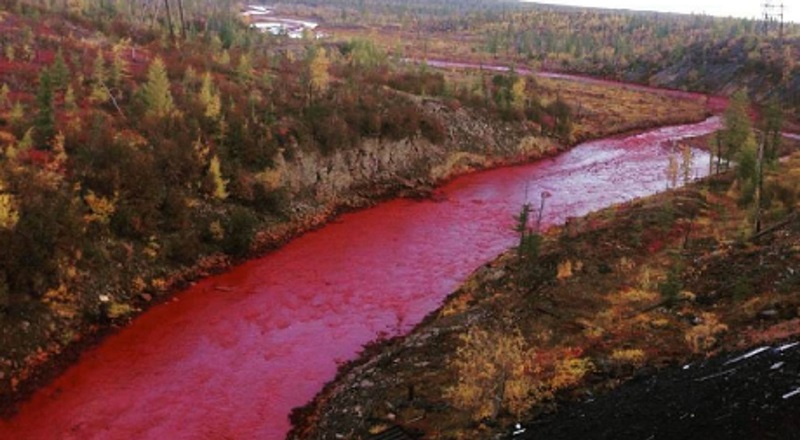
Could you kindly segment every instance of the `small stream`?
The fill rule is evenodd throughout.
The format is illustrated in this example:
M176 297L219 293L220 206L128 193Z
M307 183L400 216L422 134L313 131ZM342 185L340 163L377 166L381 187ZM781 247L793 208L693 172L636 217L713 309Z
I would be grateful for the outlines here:
M670 142L712 132L721 125L716 116L698 124L675 126L585 143L554 158L527 165L497 169L464 176L439 189L435 201L394 200L360 212L344 215L324 228L304 235L265 257L245 263L227 273L204 280L137 318L133 323L83 355L80 361L23 405L17 417L0 423L0 439L281 439L289 429L289 410L308 402L336 372L337 363L353 358L362 346L382 333L395 334L412 328L476 268L513 244L512 216L518 212L527 192L535 203L543 190L551 193L543 218L548 225L620 202L664 190ZM694 176L707 174L709 157L696 150Z

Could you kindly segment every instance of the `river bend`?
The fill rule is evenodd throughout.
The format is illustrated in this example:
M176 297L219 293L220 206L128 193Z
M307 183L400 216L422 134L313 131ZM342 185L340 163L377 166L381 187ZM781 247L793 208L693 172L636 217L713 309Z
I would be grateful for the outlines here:
M265 257L245 263L227 273L204 280L176 296L175 300L155 307L81 357L80 361L47 387L36 393L13 419L0 422L0 439L281 439L289 429L288 414L291 408L307 403L336 372L337 363L352 358L362 346L380 334L402 332L416 324L477 267L513 245L512 216L518 212L527 191L535 205L542 190L551 192L543 217L547 225L664 189L670 141L709 133L720 126L718 117L696 124L662 128L638 134L585 143L557 157L532 164L487 171L461 177L438 190L435 201L394 200L360 212L344 215L324 228L306 234ZM695 151L695 176L707 173L708 155Z

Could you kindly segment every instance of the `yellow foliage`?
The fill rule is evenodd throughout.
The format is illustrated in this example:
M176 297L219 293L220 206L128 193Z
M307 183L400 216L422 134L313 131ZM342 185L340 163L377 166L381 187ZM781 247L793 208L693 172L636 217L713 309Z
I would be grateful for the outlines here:
M370 426L369 432L370 434L375 435L379 434L385 431L390 427L385 424L379 424L371 427Z
M614 350L611 356L611 360L618 364L631 365L637 368L643 366L646 359L644 351L640 349L623 349L621 350Z
M151 281L151 286L156 290L160 291L164 291L167 289L168 285L166 281L164 279L160 278L156 278Z
M517 150L526 155L540 156L557 148L550 139L533 136L525 136L520 142L517 147Z
M257 174L256 177L261 184L268 190L273 190L279 188L281 183L283 172L279 169L265 169L265 170Z
M159 249L160 251L160 246L157 242L154 237L150 239L147 245L144 249L143 254L152 259L155 259L158 255Z
M328 72L330 61L328 60L326 52L324 48L319 48L309 63L310 83L311 87L314 91L323 92L328 89L330 82L330 76Z
M130 314L135 311L130 305L122 303L112 302L109 307L108 312L108 316L113 319L125 316Z
M512 96L512 105L515 109L522 110L525 108L526 100L526 93L527 83L524 77L519 77L514 83L511 90Z
M136 292L142 292L146 289L147 285L147 284L141 276L136 276L132 282L132 289Z
M650 303L659 299L659 294L651 291L633 288L629 288L616 293L608 297L609 302L613 305L618 306L630 305L640 303Z
M557 269L557 280L565 280L573 276L572 266L572 262L569 260L567 260L558 264Z
M550 397L549 391L541 381L536 380L535 375L540 369L535 363L536 357L518 330L491 333L485 330L473 327L467 334L461 336L462 344L458 349L451 365L456 371L459 382L445 391L445 395L456 407L470 412L473 419L478 420L495 416L502 406L513 414L518 415L535 403Z
M694 353L702 353L707 351L713 347L718 341L717 336L728 330L728 326L720 322L718 317L713 313L701 313L702 322L688 330L685 335L685 340Z
M444 164L434 167L431 172L431 176L435 179L445 179L454 175L465 171L476 166L486 166L486 157L472 153L459 151L449 154Z
M0 228L10 230L14 229L19 220L19 214L17 202L15 196L11 194L0 193ZM2 182L0 182L0 192L2 189Z
M77 315L78 308L76 302L77 298L72 294L69 291L66 285L62 283L57 288L48 290L44 295L42 301L45 304L59 317L68 319L73 318Z
M88 223L96 222L103 225L108 225L112 216L116 210L116 204L119 196L116 193L113 199L97 196L94 192L90 191L84 196L84 200L90 211L90 213L84 216L84 220Z
M207 71L203 76L199 99L205 109L205 116L211 119L217 119L221 113L221 98L214 85L212 75Z
M551 382L552 389L555 390L571 387L576 385L590 372L594 370L594 365L589 358L570 358L559 361L556 365L555 374Z
M616 269L620 272L624 273L628 273L636 267L636 263L632 260L626 257L622 257L616 265Z
M468 309L468 303L473 300L473 295L470 293L463 293L450 300L445 304L441 310L440 315L443 317L451 316L460 313Z
M209 167L209 172L212 178L214 185L214 189L213 196L219 200L223 200L227 198L228 194L226 188L228 181L222 177L219 158L215 155L211 159Z
M641 289L646 290L652 290L657 287L659 282L664 278L664 274L662 270L649 267L645 265L640 272L638 278L638 283Z
M223 227L219 220L214 220L209 226L209 232L212 238L216 241L221 241L225 236L225 232Z

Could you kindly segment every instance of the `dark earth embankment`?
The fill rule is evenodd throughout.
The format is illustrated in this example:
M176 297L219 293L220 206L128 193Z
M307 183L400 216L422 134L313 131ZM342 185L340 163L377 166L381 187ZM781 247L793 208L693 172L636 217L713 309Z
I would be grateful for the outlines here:
M656 373L643 372L611 392L587 399L580 403L566 403L555 415L543 416L530 424L522 425L526 432L508 437L523 440L546 439L554 440L569 439L653 439L795 439L800 429L800 346L794 339L784 343L759 346L750 350L730 353L667 368Z

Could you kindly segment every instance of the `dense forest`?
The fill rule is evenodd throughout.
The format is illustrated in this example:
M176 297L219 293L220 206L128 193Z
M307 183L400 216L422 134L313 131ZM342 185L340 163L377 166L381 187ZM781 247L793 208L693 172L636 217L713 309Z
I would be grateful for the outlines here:
M378 26L390 31L382 37L386 46L405 55L507 62L549 70L588 74L629 81L705 92L729 94L741 87L747 87L758 102L776 98L794 109L800 101L800 84L797 60L800 56L800 26L794 23L781 24L775 21L661 13L578 8L502 1L447 1L411 2L334 0L323 2L306 1L278 3L282 9L301 15L311 14L334 26Z

